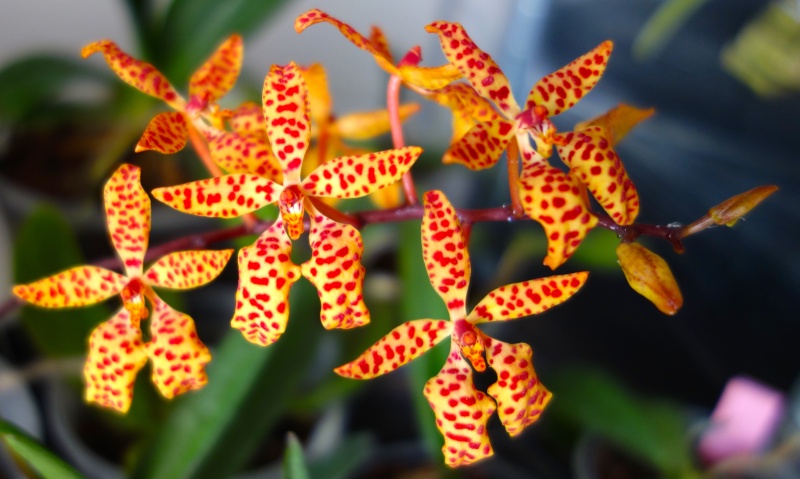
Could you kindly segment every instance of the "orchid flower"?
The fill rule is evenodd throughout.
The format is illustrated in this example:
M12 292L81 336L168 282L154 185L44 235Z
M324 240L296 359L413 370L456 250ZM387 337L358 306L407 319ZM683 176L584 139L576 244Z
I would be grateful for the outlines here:
M548 253L543 263L554 269L567 259L598 220L590 211L585 189L589 189L600 204L618 224L631 224L638 213L639 202L637 193L618 157L600 127L590 127L581 131L564 133L557 132L550 119L572 107L593 88L603 73L612 49L612 42L606 41L559 70L542 78L530 91L523 110L514 99L508 80L494 60L477 47L459 23L435 22L426 27L427 31L438 34L443 51L450 62L459 69L464 77L478 94L496 107L497 115L486 114L486 121L476 120L472 128L454 142L444 156L445 163L459 163L476 170L493 166L515 137L518 150L522 155L522 173L519 179L520 199L526 214L541 224L548 239ZM548 163L554 145L558 149L559 155L571 170L566 173ZM531 147L531 138L536 145L536 150Z
M104 191L105 208L111 241L125 267L125 275L91 265L79 266L32 283L14 286L13 293L33 305L50 308L80 307L97 303L119 293L124 305L114 316L94 329L89 339L89 353L85 364L86 400L125 413L132 401L135 376L149 358L153 364L152 380L164 397L170 398L188 391L201 388L207 381L205 366L210 360L209 351L198 337L191 317L173 309L156 294L153 288L188 289L203 285L213 280L223 269L233 250L177 252L164 256L143 272L143 265L150 228L150 201L140 184L140 169L132 165L122 164L106 184ZM150 341L143 342L140 324L150 316ZM153 313L148 315L147 301L152 305Z
M288 296L290 285L299 278L298 269L290 260L291 242L304 232L304 217L306 210L311 218L311 233L309 238L314 256L302 266L302 272L317 288L322 304L321 321L326 328L349 328L368 323L369 315L362 298L363 268L360 261L363 246L359 232L353 226L338 223L320 213L318 198L348 198L364 196L396 182L415 162L422 150L416 146L361 155L340 157L323 163L301 180L300 172L311 138L310 120L308 110L308 89L298 66L291 63L285 66L273 65L265 80L262 99L266 133L273 153L281 167L282 185L256 172L244 172L153 190L154 197L178 210L196 215L229 218L240 216L272 203L278 203L281 218L252 245L239 252L240 277L236 311L231 323L251 341L265 346L275 341L284 330L289 315ZM242 162L241 167L246 168L252 163Z
M132 57L120 49L113 41L103 40L92 43L83 48L82 55L84 59L97 52L101 52L111 69L125 82L141 91L164 101L176 111L160 113L152 119L136 146L136 151L155 150L167 154L175 153L183 149L189 137L198 131L211 133L213 130L200 119L204 119L213 127L221 131L223 116L215 102L227 93L234 85L240 70L243 53L242 38L238 35L232 35L220 45L217 49L191 77L189 85L189 100L184 99L174 88L162 73L150 64Z
M487 421L496 409L503 425L511 436L517 435L528 425L536 421L552 395L539 381L532 366L532 349L525 343L510 344L491 338L475 326L484 322L505 321L543 312L567 300L584 284L589 273L583 272L554 276L502 286L491 292L467 314L466 300L471 268L468 252L456 213L441 191L429 191L424 196L424 214L422 224L423 259L432 286L445 303L451 320L421 319L407 322L397 327L352 361L335 369L340 376L358 379L370 379L397 369L427 351L446 338L451 337L450 353L442 370L425 384L424 393L436 415L437 425L445 440L443 451L446 463L452 467L469 464L493 454L486 429ZM488 395L476 389L472 380L472 368L479 372L486 370L486 362L497 374L497 382L487 388Z

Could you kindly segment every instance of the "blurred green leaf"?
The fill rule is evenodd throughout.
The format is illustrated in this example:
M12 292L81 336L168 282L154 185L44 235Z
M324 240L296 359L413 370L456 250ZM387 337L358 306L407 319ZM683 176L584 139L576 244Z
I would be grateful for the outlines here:
M634 56L640 59L647 59L659 51L688 19L698 9L709 0L667 0L659 7L642 28L634 40L633 49Z
M55 207L44 204L34 211L23 224L17 236L14 251L14 277L16 283L27 283L85 263L72 228L64 219ZM38 349L48 356L65 357L85 354L87 339L93 327L112 316L109 311L103 304L76 309L45 309L32 306L24 306L20 315L22 323Z
M554 393L554 399L550 407L553 414L592 432L598 433L638 457L650 462L669 477L694 477L695 471L692 457L687 414L677 406L662 400L645 399L634 396L606 374L591 368L582 368L562 372L548 382L548 386Z
M160 430L148 445L132 474L132 478L213 478L226 477L243 468L264 435L287 409L312 363L321 330L318 317L318 303L308 299L317 294L308 283L301 281L293 287L291 317L286 333L273 345L263 348L247 342L238 330L231 329L215 352L208 368L209 383L201 390L177 399L171 413L160 426Z
M287 433L287 445L283 463L283 479L310 479L309 472L305 462L302 446L294 433Z
M23 119L30 115L33 111L50 102L69 84L78 80L92 79L108 82L112 81L112 76L106 72L97 69L81 60L76 52L74 59L53 55L45 55L29 56L6 65L0 71L0 118L15 122Z
M362 434L351 437L345 438L334 451L322 458L309 461L308 468L311 478L337 479L346 479L351 476L351 473L371 455L375 441L369 436L365 434Z
M44 479L80 479L84 477L50 451L45 448L34 439L10 423L0 419L0 437L8 448L17 456L22 459L41 475Z
M399 272L404 293L401 308L405 321L424 318L447 319L449 315L444 303L431 286L422 258L420 222L414 221L400 224L401 238L399 250ZM441 459L441 448L444 442L442 437L436 426L436 419L423 393L425 383L437 374L444 365L449 352L450 340L442 342L430 351L405 366L409 373L409 389L416 413L419 431L432 458Z
M229 0L224 2L216 0L174 0L169 8L162 30L162 37L154 52L160 55L158 64L164 66L162 70L175 85L182 85L187 83L190 76L225 38L234 33L245 35L262 26L279 7L284 4L285 0Z

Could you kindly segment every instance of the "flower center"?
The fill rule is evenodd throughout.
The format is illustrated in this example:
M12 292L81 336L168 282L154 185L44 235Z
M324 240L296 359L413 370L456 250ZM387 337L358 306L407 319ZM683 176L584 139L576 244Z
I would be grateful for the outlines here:
M304 215L304 202L305 196L300 189L298 185L289 185L281 193L278 204L281 216L285 224L286 230L291 239L297 239L304 231L303 219Z
M140 321L146 319L150 315L146 306L147 286L142 282L140 278L132 278L122 290L120 294L123 301L123 305L130 315L130 320L132 325L138 329Z
M486 363L483 356L484 346L480 338L479 333L472 324L463 319L459 319L455 323L453 334L454 339L458 345L464 357L469 360L476 371L481 372L486 369Z

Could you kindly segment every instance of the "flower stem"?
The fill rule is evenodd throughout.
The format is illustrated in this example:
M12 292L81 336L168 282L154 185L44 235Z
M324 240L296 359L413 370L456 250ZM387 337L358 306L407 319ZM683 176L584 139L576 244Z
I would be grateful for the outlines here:
M519 150L516 142L512 141L508 143L507 152L507 162L509 189L511 204L511 211L514 218L518 219L523 217L524 211L521 202L519 188Z
M387 110L389 115L393 144L394 148L401 148L405 146L399 109L399 95L401 83L400 77L396 75L392 75L389 80L387 88ZM412 175L410 170L401 177L407 205L414 205L418 203L416 190Z

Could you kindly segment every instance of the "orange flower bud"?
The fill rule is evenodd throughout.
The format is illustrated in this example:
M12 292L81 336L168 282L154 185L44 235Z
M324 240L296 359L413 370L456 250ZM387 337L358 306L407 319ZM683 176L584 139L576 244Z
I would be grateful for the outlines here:
M763 185L750 190L730 198L711 208L708 213L711 218L716 224L721 225L732 226L735 222L746 214L779 188L774 185Z
M637 243L621 243L616 250L618 261L629 284L634 290L649 300L662 312L669 315L675 314L682 305L683 301L681 293L668 265L664 259Z

